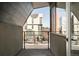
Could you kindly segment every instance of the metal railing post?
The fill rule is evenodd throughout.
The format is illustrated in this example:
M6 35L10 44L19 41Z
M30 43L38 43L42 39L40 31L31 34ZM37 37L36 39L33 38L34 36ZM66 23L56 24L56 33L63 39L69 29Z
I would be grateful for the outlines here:
M24 50L25 48L25 31L24 33Z

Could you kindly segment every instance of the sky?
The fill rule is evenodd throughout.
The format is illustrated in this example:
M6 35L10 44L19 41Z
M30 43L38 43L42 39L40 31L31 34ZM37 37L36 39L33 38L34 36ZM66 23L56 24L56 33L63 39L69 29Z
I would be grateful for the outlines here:
M66 16L66 14L65 9L57 8L56 9L57 13L61 16Z
M50 14L49 7L44 7L42 8L34 9L32 13L32 14L36 14L41 13L43 14L43 18L42 23L44 27L49 27L50 25L49 26L50 22Z

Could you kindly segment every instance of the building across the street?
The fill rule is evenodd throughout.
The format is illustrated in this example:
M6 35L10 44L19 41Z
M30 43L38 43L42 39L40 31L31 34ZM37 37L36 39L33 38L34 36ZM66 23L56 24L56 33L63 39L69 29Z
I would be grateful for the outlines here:
M34 40L34 42L38 40L41 40L42 36L42 31L41 33L42 29L42 26L43 14L33 14L30 16L29 17L26 23L23 28L24 29L22 30L27 32L26 36L29 37L26 39L30 40Z

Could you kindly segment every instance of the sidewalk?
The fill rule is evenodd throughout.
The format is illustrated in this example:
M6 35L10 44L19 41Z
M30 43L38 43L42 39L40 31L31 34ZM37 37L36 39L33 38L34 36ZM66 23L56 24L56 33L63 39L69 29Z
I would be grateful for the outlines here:
M38 42L38 43L33 44L35 43L28 44L30 43L25 43L25 49L48 49L48 43L47 42L43 42L43 43Z

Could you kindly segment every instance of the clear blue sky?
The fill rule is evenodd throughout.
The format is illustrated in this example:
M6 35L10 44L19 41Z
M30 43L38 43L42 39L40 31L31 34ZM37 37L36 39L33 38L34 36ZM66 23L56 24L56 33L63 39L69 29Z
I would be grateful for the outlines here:
M42 22L43 26L47 27L51 26L49 25L50 23L50 14L49 7L46 7L42 8L34 9L32 13L33 14L38 13L36 14L41 13L43 14L43 18Z

